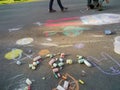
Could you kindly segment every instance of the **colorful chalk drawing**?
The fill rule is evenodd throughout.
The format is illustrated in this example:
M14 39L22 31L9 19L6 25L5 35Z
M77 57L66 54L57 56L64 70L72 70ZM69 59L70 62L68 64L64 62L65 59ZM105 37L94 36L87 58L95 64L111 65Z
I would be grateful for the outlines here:
M55 20L47 20L44 24L44 26L53 26L51 27L55 26L59 26L57 27L62 26L71 26L69 25L73 26L77 26L82 24L79 19L79 17L71 17L69 18L62 18Z
M99 70L103 73L109 75L119 75L120 73L120 63L113 58L113 57L108 54L104 52L101 53L102 58L98 59L92 56L88 56L87 59L90 60L93 65Z
M6 59L11 60L10 64L16 63L17 61L21 61L27 59L28 57L31 61L33 58L33 56L35 53L28 54L24 52L23 51L23 50L15 48L14 48L9 52L4 55L4 56Z
M83 24L88 25L102 25L107 24L120 23L120 14L112 14L108 13L105 13L101 14L97 14L91 15L80 17L80 21L81 20Z
M63 34L67 36L74 37L80 35L83 31L84 30L88 30L88 28L80 27L76 27L78 26L74 27L76 26L68 26L63 29Z
M46 31L42 33L46 36L46 37L55 35L56 34L58 33L55 31Z
M10 52L6 53L4 57L9 60L16 59L16 58L20 58L23 52L23 50L14 48L14 50L13 48Z
M36 53L33 53L30 55L23 52L24 53L17 58L13 59L13 61L9 63L12 64L18 62L16 61L21 61L25 60L29 58L29 60L33 60L33 55Z
M21 45L25 45L29 44L33 42L33 38L28 38L30 37L26 38L23 38L16 41L16 44Z
M85 45L82 43L78 43L80 44L75 44L74 47L78 49L84 48Z
M81 23L78 19L77 21L73 21L65 22L66 21L55 23L46 23L43 25L47 26L51 27L49 26L53 27L53 26L57 27L61 26L59 27L70 26L77 26L82 25L82 21Z
M38 54L42 56L49 54L51 52L47 49L42 49L44 50L40 50L40 52Z

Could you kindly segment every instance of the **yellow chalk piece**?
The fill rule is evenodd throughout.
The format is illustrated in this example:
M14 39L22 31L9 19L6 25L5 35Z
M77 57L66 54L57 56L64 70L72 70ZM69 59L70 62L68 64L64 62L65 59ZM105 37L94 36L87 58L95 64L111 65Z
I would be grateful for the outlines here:
M7 53L6 53L4 57L9 60L17 58L18 56L22 54L23 50L19 49L13 49L13 50Z
M72 64L74 62L70 59L67 59L66 62L66 64Z
M79 83L84 84L84 81L83 80L79 80Z

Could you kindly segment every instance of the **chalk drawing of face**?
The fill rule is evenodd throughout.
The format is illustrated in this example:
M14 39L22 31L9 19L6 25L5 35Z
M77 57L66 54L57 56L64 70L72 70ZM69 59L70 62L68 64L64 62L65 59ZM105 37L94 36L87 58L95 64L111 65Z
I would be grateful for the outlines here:
M92 56L88 56L87 59L90 60L93 65L99 70L103 73L109 75L119 75L120 73L120 63L111 56L108 54L104 52L101 53L102 58L98 59Z

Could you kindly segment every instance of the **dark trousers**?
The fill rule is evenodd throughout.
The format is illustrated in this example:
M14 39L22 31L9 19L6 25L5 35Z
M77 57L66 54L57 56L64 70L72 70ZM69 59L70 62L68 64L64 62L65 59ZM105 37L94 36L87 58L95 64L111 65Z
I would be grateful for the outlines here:
M52 10L53 8L52 9L53 3L54 0L50 0L49 5L49 10ZM63 4L62 6L61 0L57 0L58 6L59 4L60 9L63 9Z
M97 3L100 1L98 0L87 0L87 4L88 6L92 4Z
M87 4L88 6L92 4L97 4L97 3L101 4L105 1L103 0L87 0Z

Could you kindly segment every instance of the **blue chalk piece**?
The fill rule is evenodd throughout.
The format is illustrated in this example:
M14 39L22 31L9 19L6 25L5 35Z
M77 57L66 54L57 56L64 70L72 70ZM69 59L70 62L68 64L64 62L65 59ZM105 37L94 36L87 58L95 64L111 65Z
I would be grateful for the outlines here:
M107 35L110 35L112 33L111 30L106 30L103 32Z

